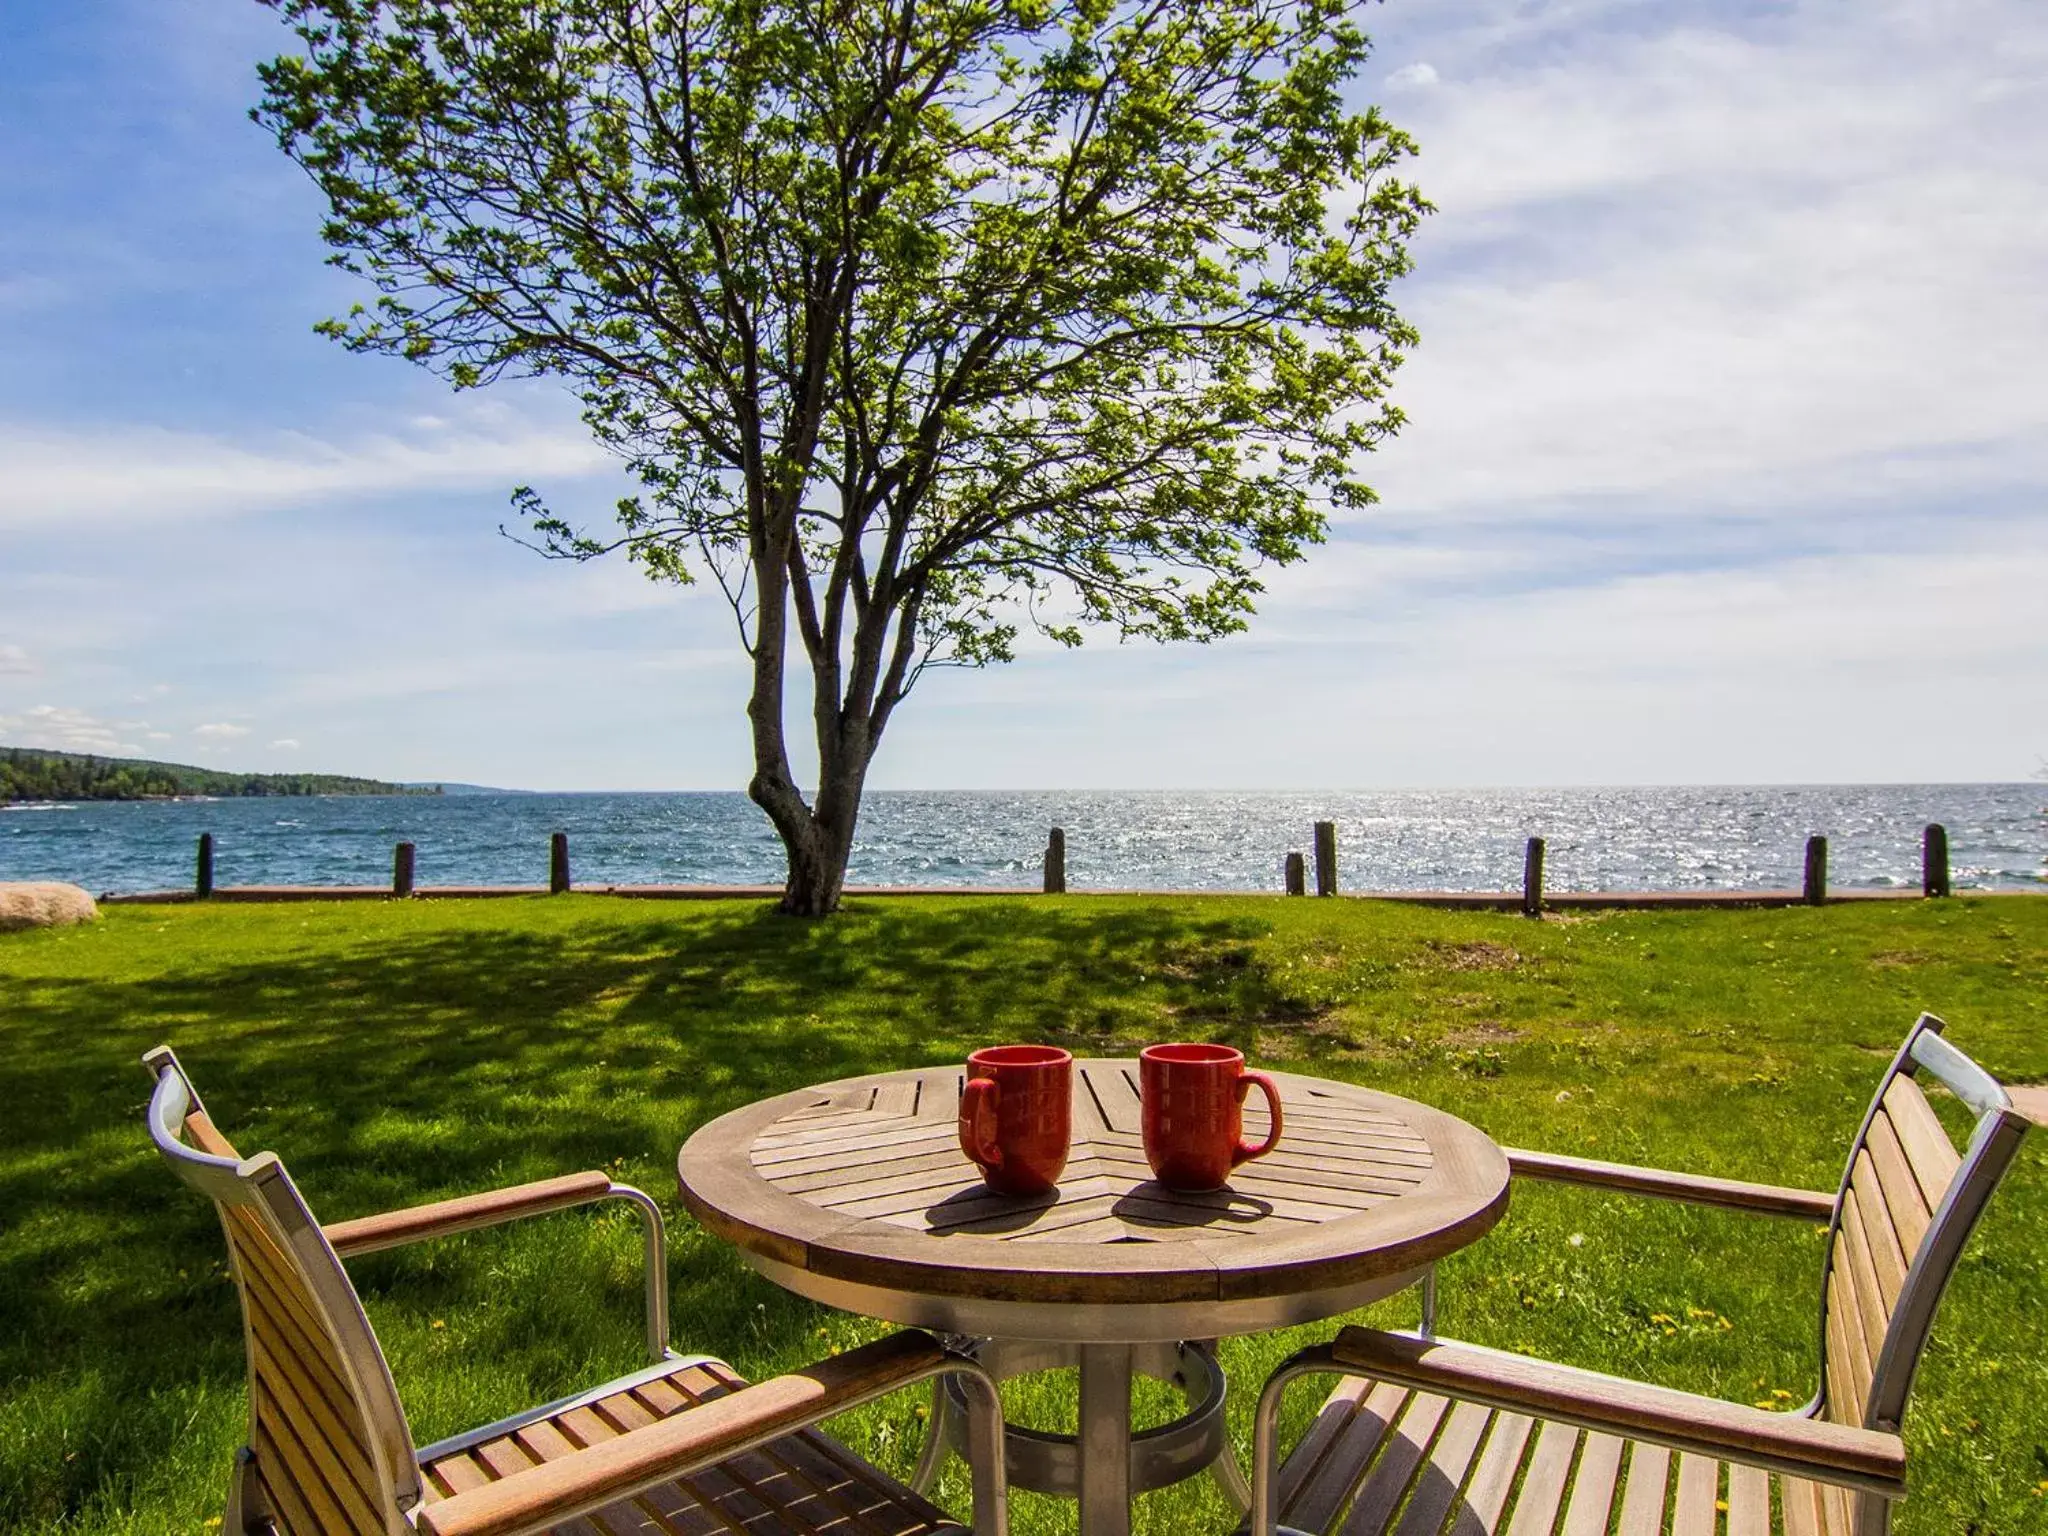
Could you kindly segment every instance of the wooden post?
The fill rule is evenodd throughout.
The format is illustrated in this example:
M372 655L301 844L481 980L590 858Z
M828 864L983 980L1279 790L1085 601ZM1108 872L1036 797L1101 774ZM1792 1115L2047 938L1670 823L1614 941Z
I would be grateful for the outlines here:
M1319 821L1314 824L1314 849L1316 868L1317 896L1322 897L1334 896L1338 893L1336 825L1333 821Z
M1045 894L1056 895L1066 893L1065 842L1063 829L1056 827L1050 829L1043 864L1043 890Z
M1526 843L1523 882L1523 898L1522 910L1525 916L1540 917L1542 911L1544 871L1546 844L1542 837L1529 837Z
M1290 851L1285 856L1283 868L1284 892L1290 896L1301 896L1306 894L1305 863L1303 855L1298 851Z
M1803 898L1806 903L1817 906L1825 903L1827 880L1827 837L1813 834L1807 841L1805 855Z
M415 844L410 841L402 841L396 844L394 852L393 881L392 893L394 897L405 898L413 895L415 879Z
M210 832L200 835L198 842L195 887L197 898L209 898L214 892L215 838Z
M571 890L568 837L566 832L558 831L552 834L549 884L550 894L561 894Z
M1951 895L1949 846L1945 827L1939 823L1930 823L1925 827L1923 835L1923 896L1929 898L1945 898Z

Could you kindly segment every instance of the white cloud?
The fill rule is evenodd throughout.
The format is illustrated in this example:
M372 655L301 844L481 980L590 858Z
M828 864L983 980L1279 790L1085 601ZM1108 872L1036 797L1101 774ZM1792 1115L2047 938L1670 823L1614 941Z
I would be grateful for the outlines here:
M280 738L270 742L269 745L272 749L294 751L298 750L301 744L297 739L289 738Z
M2048 393L2038 388L2038 359L2048 348L2048 206L2048 54L2028 6L1977 1L1958 13L1895 5L1794 7L1768 25L1744 22L1547 30L1538 48L1518 29L1523 8L1491 7L1466 30L1427 39L1461 86L1407 99L1398 116L1424 144L1412 174L1440 208L1417 244L1418 272L1401 293L1424 338L1395 391L1413 424L1374 469L1390 511L1448 513L1481 506L1526 513L1559 498L1654 492L1668 511L1689 517L1703 497L1765 516L1887 489L1941 502L2017 484L2048 484ZM2026 90L1985 89L1987 81L2030 82Z
M243 737L249 734L249 728L233 723L222 722L201 724L194 729L191 734L202 739L213 740L225 740Z
M129 738L142 727L138 722L105 720L80 709L40 704L18 715L0 716L0 730L15 739L8 744L96 754L127 754L141 751Z
M1387 88L1397 91L1430 87L1439 83L1439 72L1428 62L1416 62L1394 70L1386 78Z
M36 666L25 649L18 645L0 643L0 676L11 675L27 675L37 671Z
M411 424L408 430L335 438L292 432L249 438L130 425L82 430L0 422L0 461L9 467L0 485L0 530L157 522L295 508L310 502L475 488L507 489L516 483L592 475L615 464L579 427L529 420L509 410L481 406L458 424L439 419Z

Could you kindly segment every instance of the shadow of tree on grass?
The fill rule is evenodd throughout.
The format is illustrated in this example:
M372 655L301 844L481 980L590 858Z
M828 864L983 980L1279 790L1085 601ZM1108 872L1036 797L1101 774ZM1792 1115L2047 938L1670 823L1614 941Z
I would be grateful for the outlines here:
M425 921L368 910L354 922L325 913L305 944L163 952L158 966L41 977L5 1010L7 1116L0 1123L0 1376L43 1427L0 1453L0 1525L59 1519L92 1503L141 1498L179 1418L236 1419L200 1408L241 1392L238 1328L212 1213L162 1166L144 1136L142 1050L164 1039L176 1046L216 1119L244 1151L277 1150L326 1221L588 1166L612 1169L675 1209L673 1153L693 1128L727 1109L812 1082L948 1059L991 1039L1051 1039L1103 1054L1199 1025L1202 1038L1232 1039L1299 1006L1255 958L1259 922L1186 908L982 901L955 906L858 904L832 923L800 924L748 905L651 908L510 902ZM490 1359L496 1381L553 1393L595 1359L628 1363L640 1296L630 1217L548 1221L363 1260L355 1271L411 1406L424 1395L428 1420L463 1410L463 1394L421 1385L423 1322L463 1308L462 1344ZM680 1344L792 1360L817 1353L814 1310L748 1278L735 1255L683 1224L670 1241ZM274 911L228 921L281 930L291 919Z

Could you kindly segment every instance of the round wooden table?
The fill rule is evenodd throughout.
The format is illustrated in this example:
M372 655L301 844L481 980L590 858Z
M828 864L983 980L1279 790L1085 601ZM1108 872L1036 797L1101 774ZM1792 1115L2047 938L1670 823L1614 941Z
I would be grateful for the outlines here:
M1499 1146L1466 1122L1412 1101L1348 1084L1277 1072L1286 1125L1277 1151L1237 1169L1226 1189L1201 1195L1170 1191L1152 1181L1142 1148L1136 1060L1077 1061L1071 1153L1058 1190L1037 1198L993 1194L956 1144L961 1066L925 1068L827 1083L733 1111L696 1131L677 1157L681 1200L706 1228L736 1244L756 1270L793 1292L855 1314L1003 1343L1019 1369L1037 1369L1057 1349L1080 1366L1080 1433L1073 1457L1083 1532L1114 1536L1128 1529L1130 1495L1166 1475L1186 1476L1191 1434L1224 1456L1218 1373L1205 1420L1145 1433L1157 1465L1134 1468L1128 1397L1133 1367L1159 1373L1160 1348L1317 1320L1370 1303L1420 1280L1434 1261L1485 1234L1506 1210L1509 1168ZM1246 1135L1262 1140L1267 1117L1257 1094L1245 1108ZM1242 1489L1233 1463L1218 1472L1234 1492Z

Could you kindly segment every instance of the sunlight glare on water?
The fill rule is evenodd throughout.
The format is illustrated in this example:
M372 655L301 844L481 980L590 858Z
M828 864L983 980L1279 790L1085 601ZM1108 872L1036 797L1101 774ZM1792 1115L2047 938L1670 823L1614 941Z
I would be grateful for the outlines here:
M1547 838L1547 886L1560 891L1796 888L1809 833L1829 836L1832 886L1918 888L1921 826L1935 820L1948 827L1956 889L2039 889L2048 878L2048 783L1980 785L1719 787L1317 792L870 792L852 861L852 884L1036 887L1048 827L1066 829L1070 889L1279 890L1284 853L1310 850L1314 820L1337 821L1341 885L1348 890L1505 890L1519 887L1524 838ZM419 884L544 884L550 832L567 831L577 883L780 883L782 850L764 816L739 793L683 793L230 800L0 807L0 880L65 879L102 892L186 886L200 832L216 834L218 884L372 885L389 881L394 842L417 843Z

